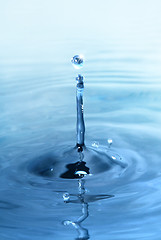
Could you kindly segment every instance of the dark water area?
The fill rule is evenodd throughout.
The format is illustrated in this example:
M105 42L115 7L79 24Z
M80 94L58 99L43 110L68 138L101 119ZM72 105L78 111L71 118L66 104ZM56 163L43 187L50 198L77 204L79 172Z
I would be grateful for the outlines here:
M2 54L0 58L0 155L0 240L53 240L73 239L128 240L159 240L161 231L160 223L161 219L161 125L161 40L160 25L150 23L150 19L143 34L141 29L129 36L128 32L121 35L120 39L112 33L111 37L106 33L105 39L98 36L92 37L88 31L78 40L76 35L71 33L66 39L56 39L49 33L51 40L47 41L45 37L36 44L36 37L29 42L26 49L21 45L15 45L15 49L7 43L1 43L2 49ZM68 173L69 169L76 170L80 155L76 149L76 83L75 78L79 72L84 76L84 113L86 129L85 138L86 147L83 152L83 158L89 174L83 178L70 179ZM85 57L84 67L80 70L74 70L69 59L78 53L83 53ZM3 48L5 44L9 47L6 55ZM108 139L112 139L112 146L108 145ZM43 42L46 44L42 50Z

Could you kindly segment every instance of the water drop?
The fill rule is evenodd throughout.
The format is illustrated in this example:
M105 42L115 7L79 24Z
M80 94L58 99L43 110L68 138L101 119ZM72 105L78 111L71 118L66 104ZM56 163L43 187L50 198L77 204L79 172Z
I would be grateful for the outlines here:
M109 147L110 148L113 142L114 141L110 138L107 140Z
M70 198L70 194L68 193L64 193L63 196L63 198L65 202L69 200Z
M84 63L83 56L81 55L75 55L71 60L72 63L75 69L79 69L83 67L83 61Z
M99 142L95 141L92 143L92 147L98 148L99 146Z

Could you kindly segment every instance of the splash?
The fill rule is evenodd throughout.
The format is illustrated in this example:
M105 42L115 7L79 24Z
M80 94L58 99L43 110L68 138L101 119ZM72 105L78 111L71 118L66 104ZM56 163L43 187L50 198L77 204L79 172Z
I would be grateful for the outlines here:
M60 147L55 149L51 154L47 154L38 158L28 166L29 171L35 174L43 177L71 179L79 179L109 171L116 169L117 174L123 172L127 165L124 163L123 158L116 152L111 148L113 141L110 137L107 141L108 146L102 146L96 141L92 143L92 146L85 146L85 128L84 115L83 108L84 110L83 102L84 84L84 80L83 75L79 74L76 78L76 104L77 114L76 133L77 131L76 140L76 147L67 149L67 146ZM72 58L72 63L75 68L78 69L83 66L84 61L82 55L77 55ZM65 151L62 149L66 149Z

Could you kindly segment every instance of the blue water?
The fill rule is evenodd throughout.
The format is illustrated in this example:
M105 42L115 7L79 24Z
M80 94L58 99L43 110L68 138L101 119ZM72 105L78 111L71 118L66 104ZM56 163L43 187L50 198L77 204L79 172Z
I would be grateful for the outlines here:
M93 11L88 11L91 3L83 1L80 6L74 5L74 1L69 1L68 5L63 1L55 5L50 0L37 6L38 3L29 1L23 6L21 2L17 5L7 2L2 5L1 25L5 19L6 28L2 26L2 34L0 64L0 113L0 216L0 240L37 240L66 239L135 240L139 239L148 240L159 240L161 231L160 223L161 215L161 204L160 200L161 186L161 132L160 128L161 122L161 19L159 10L161 6L159 1L137 1L130 4L126 0L109 3L103 0L101 4L93 2ZM84 178L83 188L80 188L80 180L59 178L67 169L67 164L73 164L80 158L74 148L76 144L76 83L75 78L79 73L84 76L84 113L86 129L85 142L87 149L83 152L85 161L90 170L90 174ZM85 58L84 67L80 70L74 70L70 61L73 56L80 53L84 54ZM108 139L112 139L112 144L109 149ZM82 20L78 15L85 11ZM77 15L71 15L77 11Z

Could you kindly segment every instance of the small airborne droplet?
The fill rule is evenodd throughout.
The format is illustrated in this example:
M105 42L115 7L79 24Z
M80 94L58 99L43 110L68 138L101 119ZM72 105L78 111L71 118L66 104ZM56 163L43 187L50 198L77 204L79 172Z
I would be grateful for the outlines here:
M110 138L107 140L109 147L110 148L113 142L114 141Z
M82 55L75 55L71 60L72 63L75 69L79 69L83 67L83 64L84 60Z

